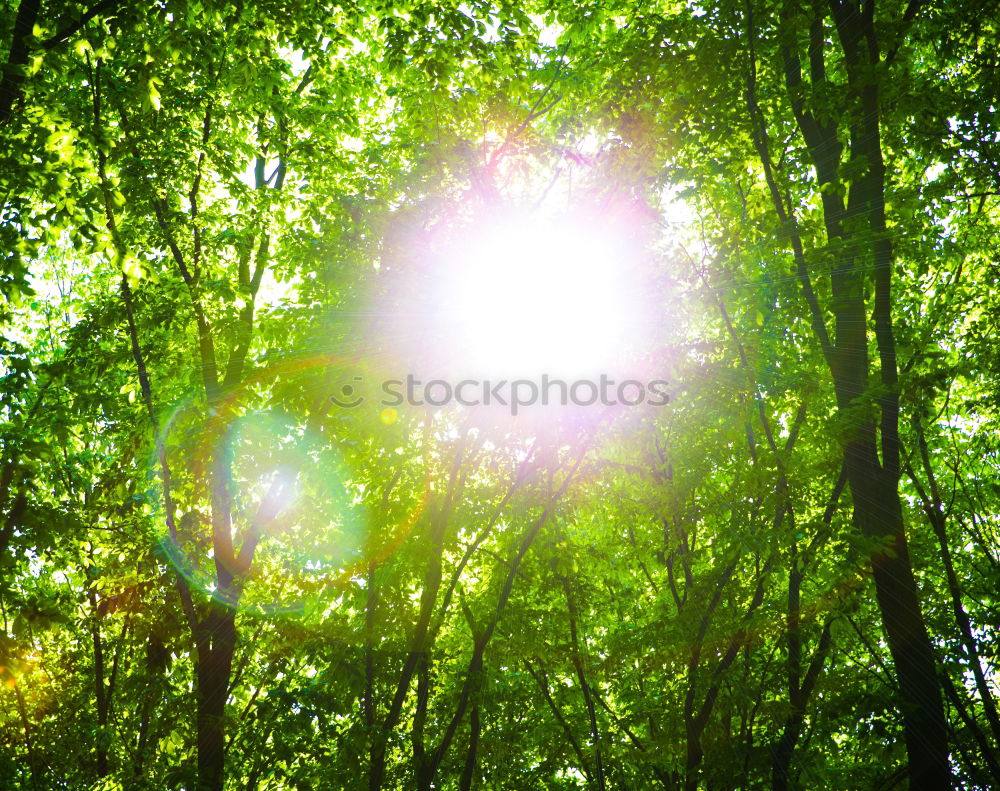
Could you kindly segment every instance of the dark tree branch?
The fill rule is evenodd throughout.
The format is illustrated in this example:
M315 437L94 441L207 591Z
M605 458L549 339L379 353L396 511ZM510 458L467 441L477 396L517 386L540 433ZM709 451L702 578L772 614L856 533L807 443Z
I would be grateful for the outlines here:
M30 52L30 44L40 7L40 0L21 0L14 22L7 62L0 75L0 126L10 118L15 103L20 95Z

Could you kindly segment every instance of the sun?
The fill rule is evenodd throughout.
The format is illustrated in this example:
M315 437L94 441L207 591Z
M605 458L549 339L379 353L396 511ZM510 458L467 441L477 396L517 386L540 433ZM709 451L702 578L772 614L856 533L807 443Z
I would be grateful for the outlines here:
M618 370L639 338L643 297L637 277L635 246L620 229L595 217L544 218L516 213L502 217L470 224L449 243L431 270L428 309L434 321L439 352L455 373L484 377L535 378L545 375L580 378Z

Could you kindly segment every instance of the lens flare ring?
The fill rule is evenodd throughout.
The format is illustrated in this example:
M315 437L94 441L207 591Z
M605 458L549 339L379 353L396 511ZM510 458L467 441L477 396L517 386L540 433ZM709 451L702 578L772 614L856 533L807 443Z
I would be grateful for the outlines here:
M235 546L227 570L236 577L241 610L264 616L321 614L326 608L325 599L392 555L407 536L422 513L430 491L429 468L424 464L423 489L411 510L375 540L366 510L355 492L349 490L350 477L346 465L329 442L304 419L274 411L261 412L246 408L256 388L297 373L348 365L354 361L328 354L285 361L258 371L213 408L207 408L202 400L190 397L175 405L162 422L150 460L148 499L161 526L153 532L160 556L195 590L228 606L234 602L219 592L217 567L206 541L211 532L209 515L194 507L179 513L177 491L173 491L174 513L168 518L163 499L160 449L165 451L173 467L185 470L185 476L172 475L172 487L206 486L213 476L220 482L235 524L244 526L232 531L245 542L256 531L257 547L250 575L239 564L241 546Z

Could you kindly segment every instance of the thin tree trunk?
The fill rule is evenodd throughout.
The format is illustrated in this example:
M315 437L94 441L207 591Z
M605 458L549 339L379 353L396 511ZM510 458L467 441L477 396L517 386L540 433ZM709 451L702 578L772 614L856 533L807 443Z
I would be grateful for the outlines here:
M596 717L596 712L590 687L587 680L580 651L577 627L577 615L575 599L568 578L562 577L562 583L567 603L569 618L571 645L571 659L577 675L588 714L591 737L591 743L594 753L594 782L598 791L605 791L606 786L599 730Z
M140 708L135 755L132 774L135 788L141 787L147 750L150 739L150 734L154 696L154 681L150 678L146 683Z
M98 604L96 592L93 585L96 568L93 564L93 552L91 546L90 555L91 564L87 572L91 583L88 587L87 594L91 609L90 625L94 660L94 687L98 725L96 741L97 771L99 777L104 778L108 773L108 758L106 741L108 720L108 709L107 690L105 686L105 673L104 648L98 620Z
M224 604L213 602L204 625L205 634L196 660L197 708L197 735L198 791L223 791L225 762L225 710L236 642L235 611Z
M369 791L379 791L383 785L389 735L399 722L403 707L413 676L426 661L426 654L429 650L428 640L431 621L442 577L443 538L462 454L459 450L453 464L446 500L431 523L431 554L425 573L419 614L408 654L400 673L395 692L385 717L372 737L369 754ZM370 709L374 713L374 700ZM420 766L416 766L419 776Z
M1000 787L1000 765L998 765L987 739L979 725L966 709L965 703L948 676L943 676L942 685L946 695L951 701L956 711L969 730L980 749L993 780L993 787ZM978 767L972 766L972 761L967 761L974 770L978 771Z
M470 734L466 760L459 784L459 791L471 791L473 786L477 767L478 749L481 733L481 726L479 702L478 698L474 701L470 714Z
M820 529L805 551L799 552L797 542L793 539L791 547L791 563L788 585L786 634L788 657L788 690L790 709L777 742L771 747L772 785L774 791L787 791L791 777L790 771L795 750L802 733L806 708L830 648L832 619L825 622L812 660L803 679L802 674L801 611L801 589L804 567L819 544L830 525L846 482L846 475L842 467L822 517Z
M474 629L474 648L454 713L448 723L440 742L430 755L429 781L433 782L469 705L477 700L483 683L485 652L503 616L522 562L543 527L552 516L558 503L577 474L592 440L592 436L584 442L576 460L556 492L552 494L542 513L523 535L518 549L508 564L509 568L503 584L492 616L481 632Z
M425 741L425 728L430 696L429 659L428 652L424 651L418 659L417 668L417 694L416 707L411 728L411 742L413 753L415 783L417 791L430 791L432 780L430 763L427 758L424 747Z
M392 730L398 723L414 674L418 674L418 701L411 741L414 751L414 765L417 788L426 788L432 781L437 768L434 756L428 757L424 744L422 731L429 699L430 651L435 639L437 630L432 623L436 603L441 586L444 533L464 482L461 472L462 462L468 450L467 444L469 437L466 433L459 443L450 470L445 496L439 511L433 517L430 526L431 553L425 573L419 613L409 652L400 674L387 714L372 736L369 754L369 791L380 791L384 778L388 740ZM450 585L444 597L446 606L453 589Z
M14 687L18 710L22 723L24 734L24 741L28 759L28 764L31 780L31 784L34 791L38 791L40 788L38 776L38 762L31 736L31 724L27 713L25 701L20 686L20 680L18 679Z
M577 739L550 692L547 677L543 666L540 660L538 670L534 669L529 660L525 658L524 663L529 673L536 681L550 710L562 729L580 764L579 769L589 783L591 776L591 771L585 756Z
M969 658L969 662L986 717L991 729L995 744L1000 744L1000 722L994 697L983 670L978 643L973 633L971 620L964 606L957 574L955 570L947 535L945 508L931 461L923 427L918 417L914 422L921 461L930 491L926 492L910 468L910 476L917 490L937 541L951 599L953 614Z

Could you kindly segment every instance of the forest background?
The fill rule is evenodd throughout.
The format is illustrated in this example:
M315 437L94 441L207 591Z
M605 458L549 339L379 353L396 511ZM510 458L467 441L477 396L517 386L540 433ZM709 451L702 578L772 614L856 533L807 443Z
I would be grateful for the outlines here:
M463 789L983 789L1000 787L997 651L1000 568L1000 269L1000 16L994 3L853 0L672 2L260 2L3 0L0 20L0 788L55 789ZM670 382L670 403L504 414L472 407L345 407L330 397L411 373L464 335L437 325L432 283L445 251L502 216L544 231L575 215L614 237L612 263L639 280L627 359L648 378ZM591 351L609 338L610 307L539 323L581 277L566 233L520 261L503 255L459 307L489 325L491 348ZM493 283L509 301L490 314Z

